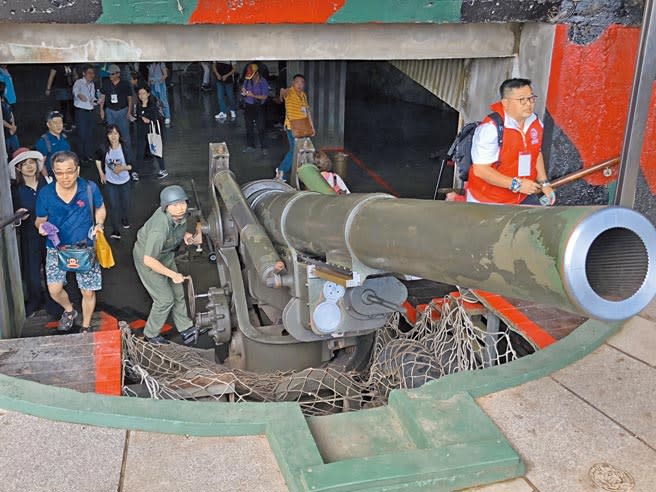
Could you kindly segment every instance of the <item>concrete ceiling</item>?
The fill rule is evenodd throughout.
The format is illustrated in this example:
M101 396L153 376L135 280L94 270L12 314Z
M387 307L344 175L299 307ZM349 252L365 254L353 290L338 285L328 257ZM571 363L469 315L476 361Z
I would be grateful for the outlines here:
M89 24L81 25L0 23L0 63L15 63L169 61L194 61L226 59L296 60L355 59L378 60L401 59L492 58L512 56L516 49L519 29L517 24L458 24L424 25L417 24L309 25L182 26L176 25L107 25Z

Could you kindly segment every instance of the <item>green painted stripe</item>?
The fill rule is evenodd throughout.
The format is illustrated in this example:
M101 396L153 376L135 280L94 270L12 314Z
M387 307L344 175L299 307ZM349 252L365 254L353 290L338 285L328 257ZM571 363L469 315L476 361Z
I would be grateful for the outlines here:
M474 399L466 392L458 393L449 399L439 400L432 398L421 398L412 392L403 392L399 391L391 393L388 405L390 409L394 411L404 429L418 448L438 448L466 442L476 442L494 440L504 441L505 437L499 429L476 403Z
M405 451L403 453L375 456L364 459L343 461L303 470L303 480L307 490L315 492L346 492L366 490L410 490L451 491L481 483L489 483L489 478L495 481L513 478L523 473L523 467L518 456L509 444L505 441L492 440L473 443L462 443L436 449Z
M102 0L102 14L96 22L100 24L187 24L190 17L196 8L197 4L197 0L164 0L157 1L143 0ZM182 13L178 9L178 3L182 8Z
M267 434L268 440L288 487L291 492L305 490L302 484L301 476L299 471L309 466L319 466L323 464L323 460L311 434L306 420L299 410L294 418L278 418L268 425Z
M610 182L607 186L608 192L608 205L614 205L617 192L617 180L615 180Z
M367 23L371 22L388 23L461 23L461 0L348 0L345 6L337 12L329 19L327 23Z

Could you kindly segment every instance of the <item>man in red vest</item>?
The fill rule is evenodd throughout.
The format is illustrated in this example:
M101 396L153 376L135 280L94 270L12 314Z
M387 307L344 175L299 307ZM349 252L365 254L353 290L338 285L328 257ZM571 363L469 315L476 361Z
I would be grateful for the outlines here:
M493 117L487 116L476 129L472 143L472 166L469 173L467 196L467 202L506 204L540 205L538 195L541 191L552 205L555 201L555 195L548 181L542 151L543 125L535 113L534 108L537 96L533 94L530 79L513 78L503 82L500 87L501 100L491 105L491 109L501 117L496 119L503 122L503 139L499 146L499 133Z

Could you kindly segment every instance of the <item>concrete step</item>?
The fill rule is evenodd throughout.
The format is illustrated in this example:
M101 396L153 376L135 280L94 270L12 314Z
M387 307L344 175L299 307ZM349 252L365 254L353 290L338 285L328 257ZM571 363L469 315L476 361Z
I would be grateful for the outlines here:
M400 490L404 487L442 491L453 490L453 487L483 483L516 476L523 471L522 464L503 436L467 393L459 393L446 400L419 397L403 392L396 392L391 395L387 406L366 411L318 417L308 419L309 428L325 463L303 470L303 482L309 491ZM334 485L336 475L345 484L342 489Z

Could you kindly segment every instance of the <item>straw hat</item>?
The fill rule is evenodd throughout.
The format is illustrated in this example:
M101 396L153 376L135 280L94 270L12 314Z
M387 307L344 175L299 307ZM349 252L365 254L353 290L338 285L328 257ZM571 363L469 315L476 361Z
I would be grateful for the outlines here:
M250 80L254 77L254 75L258 72L259 68L257 64L253 63L248 66L245 75L245 79Z
M29 159L34 159L37 164L37 174L41 172L44 162L44 156L40 152L36 151L30 149L25 147L22 147L15 150L12 156L12 159L9 163L9 171L11 179L14 180L16 179L16 166Z

